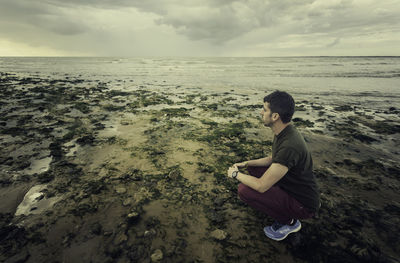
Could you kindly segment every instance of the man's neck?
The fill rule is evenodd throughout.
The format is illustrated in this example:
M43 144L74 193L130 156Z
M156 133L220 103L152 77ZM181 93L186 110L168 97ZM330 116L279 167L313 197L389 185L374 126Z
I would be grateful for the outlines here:
M271 128L273 132L275 135L279 135L281 131L285 129L286 127L290 125L290 122L286 123L284 123L280 121L276 122L275 122Z

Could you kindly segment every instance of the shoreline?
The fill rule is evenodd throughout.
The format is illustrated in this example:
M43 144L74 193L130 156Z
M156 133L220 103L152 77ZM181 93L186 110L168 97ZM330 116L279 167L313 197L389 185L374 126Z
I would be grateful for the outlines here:
M234 162L261 157L270 154L272 133L257 120L260 105L252 104L253 99L233 91L207 94L186 91L181 87L166 91L149 91L143 86L121 91L101 82L86 81L78 78L60 79L20 78L12 75L0 74L1 97L0 143L3 150L0 156L0 195L5 201L0 208L1 241L0 260L30 262L54 260L71 262L78 260L101 262L158 261L168 262L179 261L218 262L277 261L301 262L314 261L373 261L396 262L400 249L396 243L398 228L400 173L398 147L389 143L399 139L399 121L390 121L391 116L398 115L399 110L395 108L379 113L387 119L370 118L375 113L357 109L354 105L320 105L304 100L297 104L294 123L302 132L313 154L315 175L320 188L323 205L317 218L304 221L302 231L281 242L269 241L261 231L263 225L270 224L273 220L243 205L236 195L237 183L225 177L226 168ZM35 186L39 186L28 206L26 214L14 215L25 194Z

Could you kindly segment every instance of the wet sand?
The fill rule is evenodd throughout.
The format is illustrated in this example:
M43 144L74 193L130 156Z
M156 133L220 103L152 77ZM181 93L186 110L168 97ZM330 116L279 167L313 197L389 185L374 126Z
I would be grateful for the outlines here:
M128 90L119 90L107 83L73 78L60 79L17 76L0 72L0 148L0 261L9 262L359 262L398 262L400 248L398 235L400 231L399 174L399 109L388 106L386 111L376 112L358 108L354 105L340 105L318 104L304 100L298 102L294 122L303 134L313 154L315 174L321 191L322 208L315 218L303 221L302 230L281 242L272 241L264 236L262 228L273 220L247 207L236 197L237 182L226 177L226 168L235 162L262 157L271 153L272 132L261 125L258 115L261 106L256 97L261 101L264 94L242 95L233 91L208 94L178 86L174 89L149 91L145 86L133 86Z

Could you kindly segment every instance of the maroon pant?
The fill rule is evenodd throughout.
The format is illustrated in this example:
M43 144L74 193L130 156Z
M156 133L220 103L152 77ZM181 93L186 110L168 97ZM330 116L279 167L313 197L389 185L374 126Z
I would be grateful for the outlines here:
M238 192L240 199L252 207L270 216L280 223L283 224L289 224L292 219L305 219L310 218L315 215L307 209L299 202L278 186L274 185L268 191L261 193L241 183L238 188ZM251 176L261 177L269 167L249 167L247 169Z

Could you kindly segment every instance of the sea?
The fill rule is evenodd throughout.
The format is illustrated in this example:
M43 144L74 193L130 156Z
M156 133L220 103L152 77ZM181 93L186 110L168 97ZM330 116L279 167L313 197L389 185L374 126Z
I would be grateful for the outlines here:
M283 90L292 94L294 98L322 103L358 105L375 110L384 110L390 107L400 108L400 57L223 57L137 57L133 58L117 57L0 57L0 72L15 74L19 76L58 79L62 78L79 79L106 83L113 88L127 90L143 86L147 89L164 90L168 91L177 87L187 91L194 90L205 93L214 92L231 92L239 94L266 94L274 90Z

